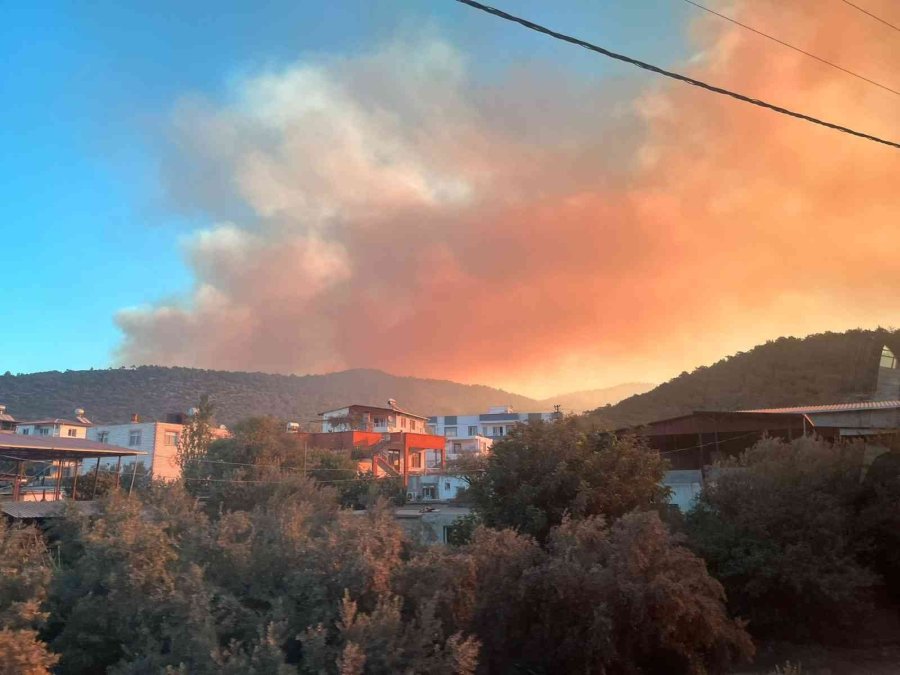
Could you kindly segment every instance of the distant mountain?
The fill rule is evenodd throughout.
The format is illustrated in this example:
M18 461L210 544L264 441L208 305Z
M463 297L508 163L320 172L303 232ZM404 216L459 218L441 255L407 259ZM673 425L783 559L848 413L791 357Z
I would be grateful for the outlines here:
M900 354L900 331L856 329L843 333L823 333L802 338L784 337L723 359L710 366L701 366L690 373L686 372L648 392L625 399L615 405L595 410L587 416L599 425L613 429L686 414L696 410L731 410L856 401L873 397L882 347L887 345Z
M394 376L377 370L357 369L322 375L301 376L221 371L174 367L141 366L136 368L38 373L0 376L0 400L17 419L41 417L71 416L76 407L84 408L89 419L103 423L127 422L133 412L148 420L163 419L168 412L183 412L195 405L202 393L209 393L216 406L216 416L219 423L231 424L245 417L266 414L301 423L311 422L322 411L352 403L386 405L388 397L396 399L401 407L423 415L473 413L498 405L511 405L521 411L541 411L542 404L533 399L486 386L461 384L449 381Z
M572 412L578 414L604 406L617 403L625 398L646 392L654 388L655 384L645 383L626 383L601 389L586 390L562 394L539 401L542 410L552 410L555 405L560 405L562 410L566 412Z

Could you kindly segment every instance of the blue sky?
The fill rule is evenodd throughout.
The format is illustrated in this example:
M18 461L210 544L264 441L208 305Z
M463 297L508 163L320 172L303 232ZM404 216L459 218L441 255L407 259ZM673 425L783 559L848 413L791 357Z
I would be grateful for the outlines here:
M213 100L225 98L234 79L259 69L325 54L351 54L422 31L434 31L462 49L486 78L520 62L543 62L585 75L652 77L633 73L627 67L550 40L446 0L334 0L330 2L163 2L19 3L7 5L0 31L0 96L4 103L0 116L0 221L6 248L4 294L7 329L0 334L1 371L24 372L109 366L121 337L113 318L121 308L149 303L190 291L193 281L179 244L191 231L209 225L196 214L180 213L167 204L158 176L159 159L165 145L169 115L181 97L198 94ZM498 6L641 58L668 64L686 57L683 29L691 9L676 0L558 0L497 1Z

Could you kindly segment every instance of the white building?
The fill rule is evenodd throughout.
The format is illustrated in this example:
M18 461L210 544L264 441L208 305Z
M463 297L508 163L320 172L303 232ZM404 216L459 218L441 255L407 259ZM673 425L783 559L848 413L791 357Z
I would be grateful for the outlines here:
M319 413L322 418L322 432L365 431L383 433L406 432L428 434L427 418L400 409L394 399L388 399L388 407L383 407L363 405L352 405Z
M511 406L496 406L490 408L487 413L475 414L435 416L428 418L428 422L435 434L444 436L450 439L454 438L461 439L480 436L493 440L501 438L509 434L510 430L519 424L536 421L550 421L558 418L561 414L557 412L517 413Z
M15 428L17 433L24 435L75 438L87 439L87 431L92 425L91 421L85 417L84 410L79 408L74 411L75 415L74 419L53 418L16 422Z
M122 468L124 474L126 465L130 468L133 461L141 462L154 478L174 480L180 476L180 469L176 458L179 441L185 425L180 423L154 421L140 422L135 415L135 420L129 423L94 425L88 432L88 439L146 453L146 455L123 459ZM226 437L229 433L223 428L213 429L214 435L218 438ZM101 462L101 467L114 468L116 462L111 460L106 462Z
M445 455L448 460L453 460L462 458L468 456L476 456L488 452L493 444L493 439L481 435L477 435L472 437L453 437L447 439L445 450Z

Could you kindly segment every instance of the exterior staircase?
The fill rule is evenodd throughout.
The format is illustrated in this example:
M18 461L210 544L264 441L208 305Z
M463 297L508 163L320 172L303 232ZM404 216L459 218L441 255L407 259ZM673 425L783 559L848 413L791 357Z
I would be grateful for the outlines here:
M389 476L398 477L402 475L393 465L387 453L391 443L390 439L386 439L381 441L373 446L368 447L364 449L370 457L374 457L375 465Z

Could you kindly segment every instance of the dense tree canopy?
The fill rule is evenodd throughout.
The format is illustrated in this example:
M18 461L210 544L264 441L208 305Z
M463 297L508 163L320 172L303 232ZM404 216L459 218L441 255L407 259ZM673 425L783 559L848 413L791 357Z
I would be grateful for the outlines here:
M100 501L100 512L89 517L74 509L44 534L32 528L0 528L0 655L24 673L200 674L348 674L437 673L467 675L496 672L703 673L714 673L753 652L745 630L727 615L721 585L707 574L703 563L671 535L653 511L633 511L651 505L660 493L655 481L663 465L634 441L580 433L572 422L536 426L509 439L500 459L537 487L541 470L557 477L548 488L534 489L534 508L546 514L515 525L519 529L477 527L471 540L457 547L426 547L406 537L387 502L367 493L368 510L349 509L344 485L376 486L374 479L361 477L341 454L309 451L273 419L261 418L238 425L232 438L211 443L198 464L199 478L180 484L151 483L132 493L113 489ZM587 480L572 482L573 472L583 472ZM531 462L524 455L525 448L535 450ZM349 474L344 484L331 476Z
M860 508L866 485L860 481L865 447L860 444L831 444L811 438L801 438L789 443L768 439L757 444L739 460L724 468L723 474L706 487L696 508L687 516L687 525L693 548L707 560L711 573L724 583L732 610L750 620L750 629L758 636L830 639L852 637L860 619L871 609L872 589L880 580L876 570L865 563L866 554L878 543L861 525ZM878 500L878 506L871 504L867 507L883 514L890 513L890 502Z
M514 429L510 436L496 443L490 455L482 462L467 468L470 485L467 495L486 525L493 527L510 527L544 541L553 527L561 524L566 515L576 519L596 515L615 519L634 509L647 509L664 503L667 493L661 483L666 467L666 462L635 437L617 437L611 434L582 431L577 420L572 418L550 423L534 423Z

